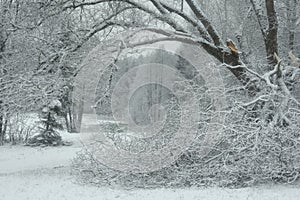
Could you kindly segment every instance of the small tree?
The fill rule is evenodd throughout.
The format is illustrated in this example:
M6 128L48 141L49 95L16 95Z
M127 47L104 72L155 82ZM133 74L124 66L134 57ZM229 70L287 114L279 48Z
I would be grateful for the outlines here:
M40 127L43 131L44 132L52 132L52 133L56 132L55 129L57 129L62 130L63 128L62 124L59 122L58 121L57 117L60 113L61 108L61 104L59 101L53 100L49 105L45 106L42 110L41 117L41 121L42 127Z
M41 118L40 122L41 126L39 128L42 130L41 133L35 136L29 140L29 144L32 146L46 145L55 146L62 144L62 140L60 135L59 134L56 130L62 130L63 128L62 124L59 122L57 117L60 115L61 109L61 104L58 100L54 100L48 105L43 107L40 117Z

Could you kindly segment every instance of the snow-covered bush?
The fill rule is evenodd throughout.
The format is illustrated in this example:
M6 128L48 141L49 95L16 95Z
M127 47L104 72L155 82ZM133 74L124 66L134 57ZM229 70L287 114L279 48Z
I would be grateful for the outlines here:
M38 119L38 115L36 113L32 113L28 112L29 113L17 113L10 117L7 124L6 140L11 142L13 144L27 142L29 138L38 133L37 123Z
M83 150L74 161L73 169L80 181L101 185L130 188L135 187L151 188L156 187L184 187L210 185L228 186L233 187L247 186L268 181L282 182L289 183L297 180L300 170L300 128L299 124L300 116L295 115L292 125L285 127L275 127L271 128L266 124L252 120L246 116L253 113L245 112L236 105L228 113L226 123L224 126L225 133L217 145L213 147L210 153L206 156L199 155L200 143L200 136L176 162L158 171L146 173L133 173L123 172L111 169L100 163L89 150Z

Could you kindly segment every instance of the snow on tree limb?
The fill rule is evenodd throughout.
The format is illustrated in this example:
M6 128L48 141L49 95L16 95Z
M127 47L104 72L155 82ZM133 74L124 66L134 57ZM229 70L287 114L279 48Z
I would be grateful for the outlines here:
M194 0L186 0L186 2L195 15L201 22L204 26L214 42L215 45L218 46L223 46L222 43L222 41L219 35L215 29L212 25L211 23L204 14L203 12L198 5Z

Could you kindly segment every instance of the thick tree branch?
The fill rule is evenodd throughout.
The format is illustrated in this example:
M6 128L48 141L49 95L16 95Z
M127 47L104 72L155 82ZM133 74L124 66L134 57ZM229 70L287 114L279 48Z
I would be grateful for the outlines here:
M164 3L161 3L163 7L167 9L169 12L174 13L181 17L187 22L191 24L192 26L196 27L199 33L203 38L209 42L213 42L212 41L205 28L202 23L198 23L196 20L189 16L185 13L182 11L180 11Z
M158 9L161 14L167 14L166 10L164 9L166 8L162 8L164 7L160 4L162 3L156 0L150 0L154 6Z
M265 29L267 29L263 26L262 21L262 15L257 7L256 1L254 0L250 0L251 4L256 16L260 29L264 39L266 38L266 34Z
M204 26L209 34L213 40L215 45L218 46L223 46L222 43L222 41L219 35L215 29L212 25L211 23L207 18L194 0L185 0L188 5L195 15L200 21Z

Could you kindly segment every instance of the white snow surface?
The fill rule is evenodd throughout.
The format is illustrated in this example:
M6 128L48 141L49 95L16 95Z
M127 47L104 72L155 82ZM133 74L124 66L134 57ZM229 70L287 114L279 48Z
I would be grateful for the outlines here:
M70 168L71 160L76 156L76 152L81 150L80 135L76 134L62 133L63 139L75 143L71 146L36 148L17 145L16 146L6 145L0 147L0 200L200 200L204 199L211 200L279 200L296 200L300 199L300 184L288 185L264 185L255 187L238 189L220 188L215 187L209 188L171 189L137 189L129 190L106 188L104 187L100 188L89 185L81 185L77 183L70 173Z

